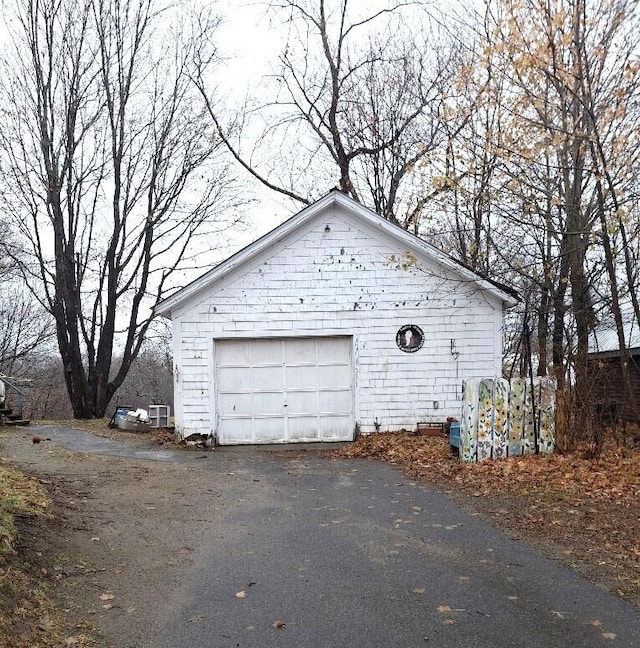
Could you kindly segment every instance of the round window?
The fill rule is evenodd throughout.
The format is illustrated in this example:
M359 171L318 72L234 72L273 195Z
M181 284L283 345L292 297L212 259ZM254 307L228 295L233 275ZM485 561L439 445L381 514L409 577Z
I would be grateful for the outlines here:
M418 351L423 346L424 340L424 334L420 327L412 324L401 326L396 335L396 342L398 347L404 352L411 353Z

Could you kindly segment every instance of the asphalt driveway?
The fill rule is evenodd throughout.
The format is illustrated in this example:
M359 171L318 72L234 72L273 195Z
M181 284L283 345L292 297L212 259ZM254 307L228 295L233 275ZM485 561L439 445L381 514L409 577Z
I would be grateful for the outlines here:
M100 572L100 561L116 554L131 582L129 595L146 598L136 606L123 603L119 616L108 617L114 610L100 610L94 619L104 632L105 644L119 648L233 648L486 647L493 646L542 647L640 646L640 611L460 509L443 495L410 480L388 465L370 461L327 460L312 451L262 451L257 448L225 448L207 453L187 453L142 459L124 444L119 458L116 445L98 463L100 479L95 481L84 512L100 542L94 542L92 560ZM68 452L57 459L75 466L91 457L91 448L84 445L82 454ZM75 472L75 489L88 482L91 470ZM29 467L47 471L36 450ZM157 565L139 567L145 549ZM49 432L52 446L73 443ZM113 597L123 601L128 597L113 581ZM117 483L119 474L130 476L131 490ZM76 581L74 594L82 596L82 580ZM107 492L120 503L108 503Z
M310 454L294 460L244 451L234 471L236 504L227 508L223 523L213 534L206 552L176 598L175 612L161 631L161 646L332 647L455 647L520 646L524 647L599 646L612 641L623 646L640 646L640 612L473 517L430 489L410 481L390 467L376 462L327 461ZM234 450L224 450L217 456L234 455Z

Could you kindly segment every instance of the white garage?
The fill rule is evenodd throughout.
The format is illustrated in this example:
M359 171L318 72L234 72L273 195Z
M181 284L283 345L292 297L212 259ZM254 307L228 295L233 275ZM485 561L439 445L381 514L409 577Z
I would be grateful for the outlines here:
M415 428L421 423L437 422L460 413L460 380L501 374L503 308L514 303L513 295L470 271L431 245L368 210L339 191L333 191L160 303L155 312L173 320L174 406L176 429L180 437L207 436L222 444L250 444L349 440L357 433Z
M241 444L352 440L354 427L353 398L352 338L343 336L333 337L217 340L214 345L216 398L218 416L217 437L220 444Z

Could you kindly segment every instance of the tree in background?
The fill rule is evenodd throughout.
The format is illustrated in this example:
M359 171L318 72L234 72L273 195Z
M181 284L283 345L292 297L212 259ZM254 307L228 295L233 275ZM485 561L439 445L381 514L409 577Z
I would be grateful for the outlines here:
M152 404L160 404L169 405L173 412L173 359L171 345L171 332L169 322L165 320L156 320L149 331L142 349L132 364L127 376L114 396L112 407L114 412L116 406L129 406L135 408L140 407L146 409Z
M0 282L0 373L10 377L25 377L28 373L28 360L33 353L42 349L52 341L54 334L51 318L28 293L15 285L8 287L8 282Z
M217 131L236 160L262 184L303 204L309 204L330 188L331 179L344 192L402 227L413 227L418 214L416 188L412 186L416 164L444 142L445 109L456 69L457 50L453 41L419 2L390 2L386 8L363 10L363 4L344 0L274 0L268 4L273 25L286 32L286 41L273 73L255 99L244 106L235 119L226 124L214 102L208 78L208 60L202 56L196 80ZM454 128L453 115L449 114L450 128Z
M19 268L12 260L12 255L16 249L16 242L6 220L0 220L0 374L14 378L24 378L28 373L29 362L35 354L48 346L54 336L53 322L47 312L29 292L22 289L22 285Z
M164 6L151 0L29 0L17 3L9 25L14 44L3 65L1 153L2 195L5 209L21 239L22 248L13 255L28 286L53 317L67 391L76 418L101 417L141 349L153 317L152 308L168 288L170 278L187 265L198 248L198 237L213 237L224 225L218 214L231 205L228 191L233 179L218 160L218 138L204 127L203 114L192 87L188 66L200 35L186 20L180 6ZM215 22L201 17L198 28L214 29ZM115 346L120 351L117 363L113 359Z

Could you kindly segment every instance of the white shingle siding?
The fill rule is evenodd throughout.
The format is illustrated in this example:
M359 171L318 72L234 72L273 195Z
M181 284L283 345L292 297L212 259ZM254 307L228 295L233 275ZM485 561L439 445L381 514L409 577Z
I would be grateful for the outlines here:
M215 434L214 340L218 338L353 335L354 355L355 420L363 432L374 431L377 422L382 430L414 428L418 422L436 420L458 415L461 378L499 375L501 366L502 302L472 281L465 281L423 257L414 263L392 237L335 208L321 217L219 280L205 296L197 294L173 311L176 400L176 423L181 434ZM409 322L418 325L425 333L424 347L416 353L403 353L395 344L396 331ZM459 354L457 361L450 351L452 339Z

